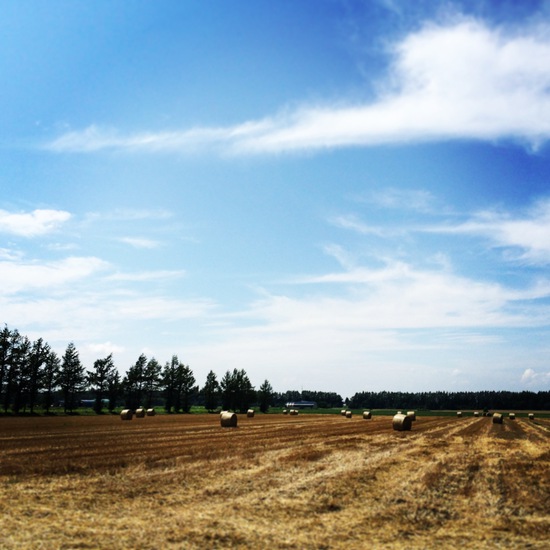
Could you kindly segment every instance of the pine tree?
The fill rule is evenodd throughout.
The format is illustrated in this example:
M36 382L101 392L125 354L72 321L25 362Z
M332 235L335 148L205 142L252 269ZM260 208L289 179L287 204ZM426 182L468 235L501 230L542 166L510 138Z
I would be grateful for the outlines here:
M162 370L161 366L153 356L148 362L144 371L144 382L145 404L145 408L151 408L153 405L153 400L155 392L160 388L161 380L161 374Z
M204 405L206 409L210 412L214 411L218 406L219 401L220 387L215 374L212 370L208 374L202 392L204 399Z
M101 413L103 406L103 398L108 395L108 388L109 380L115 370L116 370L111 353L108 356L102 359L98 359L94 362L93 371L87 373L87 378L90 388L95 395L94 405L94 409L97 414Z
M86 379L85 370L79 359L79 355L75 347L74 343L70 342L62 358L61 368L59 373L58 382L62 392L64 400L64 412L71 412L78 406L78 396L85 388Z
M272 402L274 392L272 387L267 378L260 387L257 396L259 404L260 410L263 413L267 413Z
M147 363L147 357L143 354L141 354L137 361L133 366L129 368L123 382L125 394L126 407L130 409L135 410L141 406L144 393L145 379L145 371Z

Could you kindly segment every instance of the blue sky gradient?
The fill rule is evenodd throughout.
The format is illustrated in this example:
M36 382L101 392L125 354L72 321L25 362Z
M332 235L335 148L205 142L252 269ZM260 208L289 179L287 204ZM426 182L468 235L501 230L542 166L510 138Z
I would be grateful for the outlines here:
M143 353L164 363L174 354L192 368L201 386L211 369L221 377L227 369L244 368L257 387L267 378L277 391L304 388L352 395L357 391L549 390L550 386L550 148L550 2L346 0L289 1L10 1L0 0L0 59L2 106L0 122L0 321L32 338L44 337L59 353L73 340L86 367L111 352L122 373Z

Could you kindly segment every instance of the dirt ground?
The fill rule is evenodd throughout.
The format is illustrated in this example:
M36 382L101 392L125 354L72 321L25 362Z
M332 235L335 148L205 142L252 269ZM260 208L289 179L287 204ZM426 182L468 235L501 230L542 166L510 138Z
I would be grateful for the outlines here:
M253 419L239 414L238 428L221 428L218 415L152 416L123 422L118 416L12 418L0 417L0 549L157 549L161 548L188 549L357 549L368 548L445 549L521 548L544 549L550 548L550 420L518 418L494 425L491 418L417 417L410 432L393 431L391 416L376 416L369 420L331 415L256 415Z

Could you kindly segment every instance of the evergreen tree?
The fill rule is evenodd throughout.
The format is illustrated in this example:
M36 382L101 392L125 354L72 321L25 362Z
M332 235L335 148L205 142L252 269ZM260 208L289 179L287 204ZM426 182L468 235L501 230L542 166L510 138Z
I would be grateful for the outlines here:
M108 394L109 379L115 370L116 370L111 353L108 356L102 359L98 359L94 362L93 371L88 372L87 376L87 380L91 390L95 394L94 405L94 410L97 414L101 413L103 406L103 400Z
M165 402L165 411L170 414L176 403L177 385L177 370L179 361L177 356L173 355L170 362L166 362L165 366L162 373L162 385Z
M108 407L109 412L112 413L116 407L118 398L122 395L122 384L120 375L118 371L115 369L111 371L107 377L107 394L109 402Z
M60 360L56 353L52 350L50 350L45 361L42 373L42 404L47 414L54 402L54 393L58 386L58 380L60 369Z
M24 393L26 389L28 378L26 367L28 360L28 355L31 344L27 337L21 336L18 331L13 331L10 342L11 346L9 357L7 373L5 377L4 396L4 407L5 413L11 405L13 412L18 413L24 405Z
M161 377L162 367L153 356L148 362L144 371L144 381L145 403L145 408L151 408L153 405L153 400L155 392L159 390L161 383Z
M195 385L196 380L190 367L180 363L177 369L177 390L176 409L181 410L185 413L189 413L191 408L192 398L198 389Z
M220 382L220 387L222 398L222 405L224 409L245 412L256 398L256 394L244 369L239 370L235 368L233 372L227 371Z
M202 392L204 399L204 405L206 409L210 412L214 411L218 407L220 387L215 374L212 370L208 374Z
M25 404L28 404L30 412L34 413L34 408L37 403L38 395L42 388L43 384L44 369L52 348L40 338L34 342L29 352L27 373L28 375L26 387L26 399Z
M266 379L260 387L258 391L257 398L259 405L261 413L267 413L272 402L273 396L273 389L271 385L267 379Z
M61 368L59 373L58 382L62 392L64 400L64 412L72 412L78 405L78 394L84 390L86 381L85 370L80 361L78 352L75 347L74 343L70 342L62 358Z
M144 394L145 378L145 371L147 363L147 357L143 354L141 354L137 361L133 366L129 368L123 382L125 397L126 407L130 409L135 410L141 406Z
M4 327L0 332L0 400L3 405L4 401L4 384L9 368L12 347L11 346L12 333L5 324Z

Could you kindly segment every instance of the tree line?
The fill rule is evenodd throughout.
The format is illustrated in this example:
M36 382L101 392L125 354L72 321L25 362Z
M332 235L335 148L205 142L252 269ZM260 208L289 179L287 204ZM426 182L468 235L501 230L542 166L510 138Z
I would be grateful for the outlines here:
M487 410L503 409L522 410L550 410L550 391L533 392L529 391L514 392L510 391L476 391L446 392L442 391L432 392L419 392L415 393L382 391L380 392L358 392L348 402L349 408L392 409L401 409L399 408L434 410L458 410L462 409Z
M343 400L338 393L306 390L277 393L266 379L256 391L244 369L228 370L220 380L212 370L208 373L202 389L197 383L191 368L180 361L176 354L162 366L155 358L147 358L143 353L122 377L115 366L112 354L96 360L88 372L81 362L75 344L70 342L60 358L42 338L34 341L5 326L0 332L0 409L5 413L33 412L39 407L47 413L55 406L61 405L67 414L80 407L84 397L92 397L87 400L98 414L106 409L110 412L121 406L135 410L139 407L151 408L160 405L169 413L189 413L193 405L201 405L209 411L222 409L243 412L254 405L265 413L271 406L284 407L289 402L312 401L320 408L339 408L345 403L349 408L394 409L402 408L434 410L483 409L550 410L550 391L531 392L489 391L465 392L358 392L350 399Z
M0 406L4 413L34 412L40 406L47 414L55 405L61 405L66 413L70 413L81 406L84 396L92 396L92 407L99 414L105 409L112 413L120 405L134 410L140 407L150 408L161 403L167 413L178 412L188 413L193 405L202 404L209 412L220 408L243 412L255 403L262 412L267 412L276 395L269 381L265 380L256 391L244 369L228 370L219 381L215 373L210 371L202 388L198 387L192 369L180 361L176 354L162 366L155 358L148 358L142 353L135 362L122 377L115 366L112 354L96 360L91 369L87 371L80 360L78 352L73 342L69 343L63 355L59 357L42 338L32 342L17 331L4 326L0 334Z

